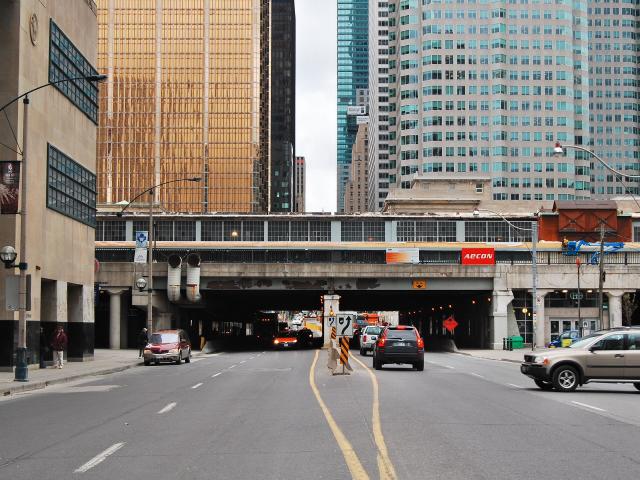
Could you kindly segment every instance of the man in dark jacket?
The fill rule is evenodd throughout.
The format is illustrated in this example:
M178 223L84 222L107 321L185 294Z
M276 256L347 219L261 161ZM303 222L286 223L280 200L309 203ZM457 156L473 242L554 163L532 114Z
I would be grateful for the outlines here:
M148 343L148 332L146 327L141 330L141 331L138 338L139 356L140 359L143 355L143 352L145 347Z
M54 364L57 368L61 369L63 366L63 353L67 346L68 339L62 327L63 326L58 326L55 331L53 337L51 344L52 349L54 354Z

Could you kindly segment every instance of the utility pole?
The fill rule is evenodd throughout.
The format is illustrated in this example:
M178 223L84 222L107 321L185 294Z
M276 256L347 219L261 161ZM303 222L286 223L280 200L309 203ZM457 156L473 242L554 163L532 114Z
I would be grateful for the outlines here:
M600 240L599 263L599 291L598 295L599 315L599 328L609 328L609 323L608 321L606 327L603 322L603 297L604 263L604 249L605 227L604 222L601 222L600 227Z
M154 191L153 187L149 192L150 205L149 210L148 255L148 270L149 276L147 298L147 329L148 335L152 335L153 331L153 241L155 241L153 215Z
M584 337L584 333L581 318L581 295L582 297L580 286L580 272L581 262L579 256L576 257L577 273L577 296L578 306L577 304L578 310L578 328L580 333L580 337Z
M531 250L532 260L532 350L535 350L536 346L536 334L538 326L535 324L538 322L537 313L537 286L538 282L537 263L538 224L538 220L537 218L531 223L532 241L532 246ZM540 329L544 330L545 321L542 317Z

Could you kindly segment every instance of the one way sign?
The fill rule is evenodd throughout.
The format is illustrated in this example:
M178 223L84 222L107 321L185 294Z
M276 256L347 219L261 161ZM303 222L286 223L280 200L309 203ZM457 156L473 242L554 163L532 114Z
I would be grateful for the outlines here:
M353 336L353 324L355 320L354 316L351 314L338 314L337 319L337 336Z

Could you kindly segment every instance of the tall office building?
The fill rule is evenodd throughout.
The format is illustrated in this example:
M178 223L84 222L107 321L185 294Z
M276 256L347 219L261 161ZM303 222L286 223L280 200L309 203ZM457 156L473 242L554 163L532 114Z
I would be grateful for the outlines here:
M369 0L369 13L370 17L369 28L369 127L371 138L376 140L369 142L368 162L367 211L381 211L389 189L389 178L392 165L389 158L389 69L388 65L389 49L389 5L388 1Z
M621 192L621 185L599 168L593 159L569 149L565 158L553 158L554 142L590 146L623 169L637 170L638 118L634 113L637 94L637 70L633 67L636 30L628 4L612 1L606 6L597 2L559 0L552 3L541 0L482 3L475 0L442 3L429 0L403 0L389 4L389 165L395 167L389 177L390 185L408 189L415 174L428 173L490 174L492 178L492 197L496 200L554 200L590 198L594 195ZM373 127L370 134L371 141L382 142Z
M209 0L142 0L134 2L122 0L101 0L99 4L99 69L109 74L108 84L101 90L98 141L98 201L110 204L129 200L148 187L184 177L202 177L201 183L175 182L154 190L155 200L163 210L185 212L262 212L268 209L269 139L269 104L270 0L228 0L224 2Z
M294 200L294 212L303 213L306 211L306 204L305 200L306 192L306 162L305 157L297 156L295 160L295 176L294 185L295 189Z
M357 117L366 115L366 93L368 89L368 0L337 0L337 40L338 44L337 53L337 212L343 212L345 187L349 177L349 169L351 161L352 148L357 131Z
M362 122L359 126L352 152L352 162L350 168L350 178L347 184L345 192L345 213L351 213L364 212L368 211L368 124Z
M271 19L270 91L271 97L271 134L270 143L271 147L270 162L270 205L269 210L273 212L290 212L294 210L294 168L295 146L295 111L296 21L294 0L272 0Z

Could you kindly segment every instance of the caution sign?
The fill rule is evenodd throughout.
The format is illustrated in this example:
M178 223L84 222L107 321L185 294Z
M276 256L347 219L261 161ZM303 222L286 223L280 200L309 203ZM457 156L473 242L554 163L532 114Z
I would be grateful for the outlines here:
M412 283L412 287L413 289L422 290L426 289L426 280L413 280Z
M337 336L353 336L353 324L355 321L354 314L339 314L337 318Z
M331 338L332 340L336 340L337 337L336 332L336 328L337 327L333 326L331 328Z
M346 366L348 366L349 352L349 339L346 337L341 337L340 340L340 361L341 365Z

